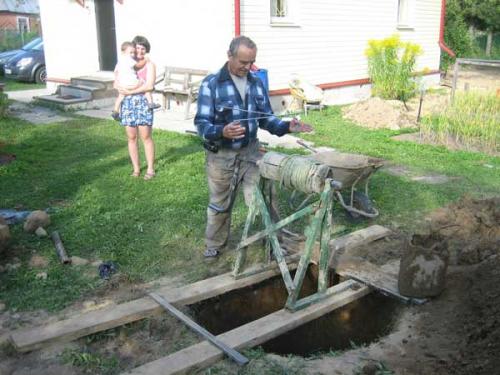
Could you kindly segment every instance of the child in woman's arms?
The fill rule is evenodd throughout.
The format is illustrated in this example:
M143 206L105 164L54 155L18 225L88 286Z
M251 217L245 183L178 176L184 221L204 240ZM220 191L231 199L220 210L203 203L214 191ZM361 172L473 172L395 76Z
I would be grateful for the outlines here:
M133 90L138 88L145 83L137 77L137 70L141 69L147 63L147 59L142 60L140 63L135 60L135 45L131 42L124 42L121 46L121 55L115 68L115 76L119 86L126 89ZM119 94L115 102L113 110L111 115L115 120L119 121L120 117L120 109L124 96L125 95ZM161 107L161 105L153 102L152 93L150 92L143 93L148 101L148 105L151 110Z

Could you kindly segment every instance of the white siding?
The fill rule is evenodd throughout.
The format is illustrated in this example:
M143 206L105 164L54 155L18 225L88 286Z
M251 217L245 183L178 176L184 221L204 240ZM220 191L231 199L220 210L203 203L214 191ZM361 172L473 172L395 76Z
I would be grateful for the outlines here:
M151 59L160 67L167 65L213 70L219 69L226 59L226 52L230 41L234 34L234 13L233 0L125 0L122 5L115 1L115 11L117 42L118 49L123 41L132 39L136 35L146 36L151 44Z
M116 34L118 54L122 41L130 40L137 35L145 36L151 43L151 58L159 68L168 65L215 70L221 66L227 58L226 53L230 41L234 34L234 0L126 0L121 4L114 0ZM80 6L75 0L40 0L41 15L45 45L46 64L49 78L68 79L80 75L84 75L99 71L99 63L94 0L85 0L85 7Z
M418 69L426 67L432 70L438 69L440 52L438 46L441 0L416 0L414 29L404 30L397 30L397 0L298 0L300 14L296 27L279 27L270 25L270 0L242 0L242 33L253 39L258 45L257 65L269 70L270 90L288 88L288 82L293 74L299 74L309 81L316 84L338 82L367 78L367 62L364 53L369 39L381 39L398 32L403 40L410 40L421 45L424 51L418 62Z
M48 78L68 79L73 76L99 70L97 50L97 37L95 15L92 1L86 1L86 7L82 8L76 1L62 0L39 0L41 21L43 30L44 49Z

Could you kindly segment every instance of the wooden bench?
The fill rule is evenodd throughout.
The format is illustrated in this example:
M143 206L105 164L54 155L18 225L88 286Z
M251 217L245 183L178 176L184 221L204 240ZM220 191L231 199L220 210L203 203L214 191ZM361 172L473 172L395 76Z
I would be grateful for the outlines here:
M186 101L185 110L185 119L189 118L189 110L191 103L197 99L198 91L203 78L209 74L209 71L205 70L185 68L166 66L163 78L163 86L155 88L155 92L161 93L163 96L163 109L170 109L170 100L173 96L176 100L180 96L185 97Z

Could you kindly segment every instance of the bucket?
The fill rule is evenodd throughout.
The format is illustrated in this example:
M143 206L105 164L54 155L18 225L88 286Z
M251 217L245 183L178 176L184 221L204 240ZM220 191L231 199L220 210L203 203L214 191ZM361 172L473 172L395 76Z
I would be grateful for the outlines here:
M255 75L261 80L267 92L269 92L268 72L267 70L268 69L259 69L255 71L254 70Z

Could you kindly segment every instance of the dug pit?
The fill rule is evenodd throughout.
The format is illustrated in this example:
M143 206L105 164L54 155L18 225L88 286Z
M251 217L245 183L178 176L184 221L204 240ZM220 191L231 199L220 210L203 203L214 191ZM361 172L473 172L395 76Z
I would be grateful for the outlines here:
M390 332L400 311L401 302L373 293L271 340L262 345L263 349L267 352L284 355L290 354L308 356L320 352L329 352L347 349L354 346L367 344ZM213 334L217 335L228 331L284 308L286 300L288 295L281 278L277 277L247 288L222 295L190 306L192 314L197 322ZM317 287L316 266L312 265L308 271L304 283L303 291L301 298L315 293Z

